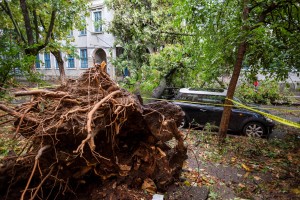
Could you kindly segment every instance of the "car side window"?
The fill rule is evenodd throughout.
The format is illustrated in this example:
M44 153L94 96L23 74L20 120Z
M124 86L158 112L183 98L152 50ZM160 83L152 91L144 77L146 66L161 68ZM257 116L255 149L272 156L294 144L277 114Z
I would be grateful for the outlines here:
M225 97L223 96L216 95L198 94L180 93L179 93L176 98L176 100L186 101L202 103L207 104L211 104L215 106L219 106L219 104L224 104L225 100Z
M223 104L225 99L225 97L216 95L197 95L196 101L198 102L212 104Z
M193 101L193 95L185 93L179 93L176 98L178 100L189 101Z

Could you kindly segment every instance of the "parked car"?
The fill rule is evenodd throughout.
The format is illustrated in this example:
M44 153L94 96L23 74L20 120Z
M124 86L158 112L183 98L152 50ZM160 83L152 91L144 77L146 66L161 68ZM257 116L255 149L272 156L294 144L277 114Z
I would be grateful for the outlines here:
M190 123L199 125L203 126L209 123L213 125L219 126L221 119L223 111L223 106L227 92L227 90L219 89L205 89L181 88L178 93L174 99L174 103L182 108L185 113L184 120L181 127L186 127ZM241 133L247 136L256 137L266 137L271 134L274 126L275 125L272 120L258 113L253 112L239 107L233 106L230 119L229 126L229 131ZM235 98L235 101L240 101Z

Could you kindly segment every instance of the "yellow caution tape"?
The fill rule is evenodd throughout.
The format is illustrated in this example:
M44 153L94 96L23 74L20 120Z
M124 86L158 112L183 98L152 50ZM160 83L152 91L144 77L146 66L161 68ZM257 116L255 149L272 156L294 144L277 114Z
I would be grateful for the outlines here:
M165 101L176 102L188 103L197 104L207 105L222 106L231 106L243 108L247 109L252 111L263 115L273 120L286 125L298 128L300 128L300 124L292 121L290 121L280 117L255 109L252 107L246 106L236 101L229 99L227 99L236 104L234 105L219 104L196 102L189 101L175 100L168 100L164 99L152 98L143 97L144 99L155 100Z
M231 99L227 99L234 103L240 106L241 107L252 111L263 115L273 120L286 125L298 128L300 128L300 124L292 121L287 120L283 118L260 111L244 105Z
M233 106L233 105L217 104L210 103L200 102L187 101L181 100L170 100L164 99L152 98L142 97L143 99L156 100L162 101L175 102L187 103L196 104L206 105L219 106L223 106L221 107L226 106Z
M155 98L143 97L142 97L143 99L156 100L162 101L177 102L187 103L196 104L208 105L217 106L223 106L221 107L228 106L241 107L243 106L233 105L217 104L212 103L198 102L189 101L179 100L171 100ZM292 110L277 108L271 108L263 107L259 107L260 109L265 110L273 110L285 112L300 112L300 108L299 106L299 110ZM247 106L250 108L254 108L256 107Z
M299 107L299 110L294 110L282 108L274 108L264 107L260 107L260 109L267 110L272 110L284 112L300 112L300 107L298 106L295 107Z

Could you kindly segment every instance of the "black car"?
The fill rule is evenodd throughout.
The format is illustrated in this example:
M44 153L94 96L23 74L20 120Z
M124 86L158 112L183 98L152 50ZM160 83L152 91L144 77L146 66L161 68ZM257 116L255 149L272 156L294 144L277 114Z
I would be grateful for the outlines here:
M185 113L185 117L182 126L185 127L190 123L195 124L202 126L208 123L218 126L220 123L223 110L223 106L227 91L225 90L200 90L187 88L183 88L179 90L179 91L174 100L174 103L182 108ZM275 125L271 119L267 118L260 114L237 107L233 107L231 113L229 125L229 131L240 133L242 133L245 135L255 137L266 137L271 133L274 126Z

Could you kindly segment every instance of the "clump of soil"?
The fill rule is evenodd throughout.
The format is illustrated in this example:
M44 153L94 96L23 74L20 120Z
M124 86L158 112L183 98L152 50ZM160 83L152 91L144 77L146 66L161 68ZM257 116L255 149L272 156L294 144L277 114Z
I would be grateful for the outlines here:
M17 119L14 124L16 129L15 137L22 136L26 141L23 150L12 156L2 159L0 167L0 199L72 199L76 198L81 199L132 199L149 198L152 193L165 191L179 176L182 168L183 161L187 158L182 136L177 128L184 115L180 108L167 102L160 102L143 105L136 96L119 87L108 75L105 71L105 63L89 69L77 80L69 80L66 85L50 90L42 90L20 91L15 93L16 96L32 96L31 100L13 109L0 103L0 108ZM174 148L169 146L165 143L175 137L177 144Z

